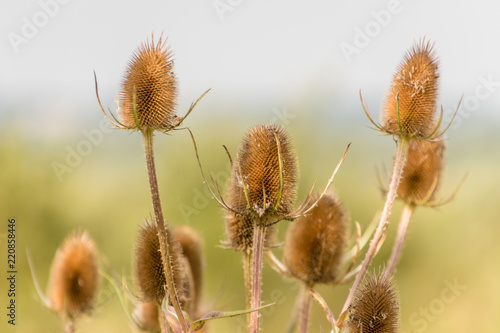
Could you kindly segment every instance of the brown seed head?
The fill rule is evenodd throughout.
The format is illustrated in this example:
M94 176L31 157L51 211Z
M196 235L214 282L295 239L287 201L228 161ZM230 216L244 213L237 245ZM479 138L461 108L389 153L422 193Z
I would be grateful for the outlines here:
M280 188L280 172L278 150L279 144L283 170L283 187L281 201L274 215L283 216L291 212L296 196L297 174L298 167L291 143L283 129L276 125L260 125L252 128L248 131L239 150L238 158L233 167L232 176L229 187L229 205L243 215L249 216L252 210L256 212L261 216L270 213L277 202ZM246 185L251 209L248 205L244 194L243 183Z
M154 301L161 303L165 296L165 292L166 284L158 235L156 226L147 221L145 225L140 228L136 249L136 275L143 301ZM175 285L179 296L183 295L182 266L181 260L182 258L182 251L179 244L172 236L170 229L166 228L167 240L171 259Z
M250 216L236 216L232 211L226 211L225 221L227 240L224 244L232 249L245 252L253 248L254 227L253 222ZM265 235L265 241L264 245L266 248L273 247L275 243L276 230L273 225L266 228Z
M142 44L129 63L124 79L120 99L120 118L124 125L136 128L136 124L134 116L133 97L135 92L136 112L141 128L150 128L155 129L160 128L171 127L175 122L175 108L177 93L176 79L173 70L173 60L165 42L160 38L156 45L153 40Z
M160 332L159 315L159 305L155 302L140 302L136 307L133 315L143 328L149 331L156 332Z
M397 112L397 103L396 98L399 93L399 108L401 131L404 135L409 135L413 134L419 137L425 137L430 135L434 129L435 125L435 112L437 105L438 83L439 76L438 69L438 64L432 44L424 39L414 45L412 49L405 55L403 62L398 68L395 74L388 94L384 111L382 115L382 124L385 129L394 134L399 135L400 131L398 127Z
M343 262L343 259L346 248L347 237L346 216L340 203L332 193L326 193L314 208L306 215L299 218L291 224L288 231L284 251L284 260L289 269L290 273L295 277L307 283L329 283L335 279ZM312 200L317 201L318 196Z
M83 313L89 312L93 307L98 288L98 268L97 251L94 242L86 232L75 232L66 238L62 246L57 251L51 269L49 281L48 295L52 309L61 315L66 315L73 319Z
M438 141L412 140L410 146L406 163L404 167L400 184L398 188L398 194L403 200L409 204L417 204L422 203L426 199L430 200L434 199L435 194L437 191L440 180L444 162L444 153L445 147L444 142Z
M398 324L399 310L396 290L392 283L391 278L387 276L384 271L380 273L372 275L356 292L355 298L350 308L349 319L346 325L346 332L351 333L394 333L398 331Z
M181 246L183 256L187 259L186 266L188 284L187 286L189 289L187 293L190 300L190 315L195 314L200 304L201 293L203 280L203 268L204 264L202 244L202 240L198 233L193 229L187 226L180 227L173 228L173 234L175 238Z

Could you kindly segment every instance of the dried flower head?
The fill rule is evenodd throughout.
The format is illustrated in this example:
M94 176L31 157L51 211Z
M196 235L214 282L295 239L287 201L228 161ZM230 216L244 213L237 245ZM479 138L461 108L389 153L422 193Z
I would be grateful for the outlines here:
M443 141L425 141L421 140L417 141L412 140L410 145L406 163L404 167L400 184L398 188L398 195L405 201L410 204L419 204L433 199L438 188L444 163L444 154L445 146Z
M346 332L351 333L394 333L398 331L398 324L399 310L397 298L397 293L390 276L387 276L383 270L378 274L372 274L362 286L357 291L353 302L350 307L349 319L346 325Z
M181 247L183 256L186 258L186 262L184 270L187 276L184 278L187 282L187 289L186 296L190 301L190 315L196 314L200 301L203 278L203 268L204 264L202 244L202 240L198 233L194 229L187 226L173 228L173 237L177 240Z
M227 239L224 243L227 247L235 250L248 252L253 247L254 227L253 222L250 216L236 216L232 211L227 211L225 217L225 223ZM273 247L275 243L276 230L273 225L266 228L265 241L264 245L266 248Z
M435 113L437 105L438 83L439 76L438 69L438 63L432 44L423 38L420 42L416 43L410 51L405 56L402 63L398 68L394 76L387 98L386 103L382 117L382 124L385 130L394 134L413 135L417 137L426 137L432 134L435 127ZM399 98L399 123L400 127L398 126L397 95Z
M133 57L129 64L124 78L120 100L120 116L122 123L126 126L134 128L137 127L134 112L134 93L137 117L141 128L150 128L152 129L173 127L175 123L175 109L177 93L176 79L173 69L173 61L170 52L166 46L166 41L162 41L161 36L159 40L155 45L154 40L143 43Z
M145 225L140 228L136 249L136 276L140 288L143 301L154 301L161 303L165 296L165 292L166 284L158 235L156 226L148 221L146 221ZM172 232L166 227L167 242L169 247L175 286L180 297L183 293L182 287L184 284L182 280L182 251L179 244L172 235Z
M67 237L62 246L57 251L51 269L49 281L48 295L51 308L61 315L75 318L83 313L89 312L93 307L98 288L98 263L96 245L86 232L75 232Z
M148 331L155 332L160 332L159 315L159 305L155 302L141 302L137 304L137 305L134 311L133 315L135 319L142 328Z
M291 274L295 277L309 284L320 283L328 283L334 280L338 275L339 270L343 262L343 259L346 248L347 238L346 215L338 199L331 193L326 193L319 201L317 205L306 215L299 218L290 225L287 235L284 252L284 260ZM318 196L312 200L317 200Z
M229 187L229 205L240 214L248 216L254 211L261 217L272 212L278 216L283 216L291 212L296 196L297 174L297 163L290 140L284 130L276 125L258 125L248 131L239 150L238 158L234 165ZM280 176L280 170L282 170L283 180L283 185L281 190ZM248 204L243 186L245 186L248 194ZM279 206L273 211L280 196ZM282 169L280 169L280 159L281 155Z

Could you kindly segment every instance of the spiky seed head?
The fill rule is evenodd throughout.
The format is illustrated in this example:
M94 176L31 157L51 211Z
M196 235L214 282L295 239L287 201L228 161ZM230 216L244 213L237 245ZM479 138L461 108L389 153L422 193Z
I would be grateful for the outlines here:
M225 220L225 224L227 239L224 243L227 247L235 250L246 252L253 248L254 225L251 216L236 216L232 211L226 211ZM266 228L264 246L267 248L273 247L275 243L276 230L274 226L270 226Z
M140 228L136 248L136 261L135 265L136 271L136 276L143 301L154 301L161 303L165 296L166 282L164 272L159 240L156 225L146 221L146 223ZM182 267L181 263L182 251L178 243L173 236L170 229L166 227L166 233L175 285L179 296L183 294Z
M196 313L200 304L200 298L202 290L204 261L203 256L202 240L200 236L193 228L186 226L173 228L173 234L175 238L181 246L183 256L186 258L185 269L184 268L187 284L187 290L186 294L190 301L190 307L191 309L188 313L192 315Z
M426 200L433 200L440 184L441 174L444 164L444 156L445 146L443 141L439 141L411 140L406 163L404 167L400 184L398 188L398 194L403 200L409 204L419 204Z
M384 271L380 271L378 275L374 273L368 277L365 283L357 289L353 302L350 307L349 318L346 324L346 328L345 332L352 333L393 333L398 332L398 323L399 311L396 288L393 285L391 277L386 275Z
M338 199L331 193L327 193L320 200L317 205L307 215L300 217L291 224L287 233L284 252L284 260L291 274L295 277L309 284L322 283L328 283L335 280L342 265L347 243L347 236L346 215ZM311 200L317 201L318 195Z
M253 210L261 217L271 212L276 204L280 193L280 160L278 154L278 145L280 151L283 174L283 186L281 199L279 205L273 215L284 216L292 210L296 195L297 178L298 168L292 145L285 131L279 125L259 125L249 129L240 147L237 161L233 165L232 175L229 186L229 205L242 215L250 215ZM247 203L243 187L247 187L250 208Z
M155 302L141 302L137 304L137 305L134 311L133 315L135 319L140 324L141 328L152 332L160 332L159 315L159 305Z
M429 41L423 39L414 45L410 51L405 55L403 61L399 66L395 74L387 97L386 102L382 116L382 125L388 131L399 136L400 130L398 127L397 110L397 103L396 99L399 93L399 110L401 131L403 135L414 135L417 137L427 137L432 133L435 127L435 113L437 105L438 85L439 74L438 69L438 63L433 46Z
M160 38L156 45L153 39L142 44L133 56L129 64L123 80L122 89L120 97L120 110L119 115L123 124L133 128L137 127L134 115L134 107L133 98L135 93L135 100L137 116L141 129L146 128L156 129L159 128L168 128L174 125L176 116L175 111L177 92L177 85L175 75L173 69L173 62L171 53L166 46L166 42Z
M49 281L48 294L50 305L53 310L61 315L75 318L82 314L90 311L93 307L98 289L98 263L96 246L94 242L89 236L87 232L75 232L68 236L62 245L57 251L52 264Z

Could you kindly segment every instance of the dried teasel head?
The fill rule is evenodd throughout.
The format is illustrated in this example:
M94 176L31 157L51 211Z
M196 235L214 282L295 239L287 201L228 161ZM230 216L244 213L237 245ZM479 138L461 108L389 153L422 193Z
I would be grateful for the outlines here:
M384 271L372 274L367 280L356 292L354 300L349 309L349 319L346 324L346 328L343 332L352 333L393 333L398 332L398 324L399 310L397 298L397 292L392 282L391 277L386 275Z
M202 240L199 234L193 229L187 226L173 228L173 235L180 245L182 251L182 255L186 258L184 271L186 273L184 277L186 288L185 296L189 301L190 306L188 312L191 316L196 315L199 307L202 290L204 261L203 256Z
M133 316L142 329L153 332L160 332L159 313L159 305L155 302L141 302L137 304L137 305L134 311Z
M166 284L164 272L159 240L156 226L148 221L139 230L137 243L135 251L136 255L135 272L141 293L142 301L154 301L161 304L165 296L165 292ZM184 292L183 287L185 285L183 278L182 251L179 244L172 235L172 232L167 228L166 230L167 240L169 248L175 285L180 299Z
M137 128L136 117L141 129L167 129L175 127L176 121L175 109L177 94L177 85L175 75L173 69L173 62L171 53L166 46L166 42L161 37L156 44L153 39L142 44L133 56L129 64L123 81L120 99L120 110L119 114L121 121L126 127L133 128ZM135 113L134 112L134 95L135 97Z
M98 288L98 263L96 246L94 242L89 236L87 232L75 232L67 237L62 246L57 251L51 269L49 281L48 294L51 309L63 316L67 316L74 319L83 313L89 312L93 308Z
M235 211L244 216L252 216L256 214L260 217L273 215L278 216L285 216L291 212L296 196L297 177L298 169L297 163L290 140L284 130L276 125L259 125L249 129L240 147L237 160L234 164L230 182L228 203Z
M284 253L284 260L292 276L301 280L309 284L322 283L328 283L334 281L337 277L342 264L347 244L347 234L346 215L338 199L331 193L326 193L319 201L317 205L307 214L299 218L292 223L289 228L286 239ZM313 203L318 197L313 198Z
M410 144L406 163L404 167L400 184L398 188L398 194L407 204L424 204L429 201L433 200L438 189L439 184L444 163L444 154L445 146L443 141L425 141L421 140L417 141L412 140Z
M421 138L427 137L433 134L436 126L435 112L437 107L438 83L439 76L438 69L438 63L432 44L424 39L416 43L412 48L405 56L394 75L393 79L382 115L382 125L385 130L393 134L406 136L410 135Z
M223 243L226 247L234 250L247 252L251 250L253 246L254 228L253 222L251 216L236 216L232 211L226 211L225 222L227 240ZM269 248L275 246L276 230L273 226L266 227L264 247Z

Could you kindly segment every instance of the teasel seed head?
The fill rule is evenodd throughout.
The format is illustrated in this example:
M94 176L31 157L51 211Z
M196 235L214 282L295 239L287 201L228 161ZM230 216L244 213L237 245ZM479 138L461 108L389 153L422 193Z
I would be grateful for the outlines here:
M133 315L140 325L144 329L148 331L155 332L160 332L159 313L159 305L155 302L141 302L137 304L137 305L134 311Z
M303 281L308 284L323 283L328 283L334 281L337 277L340 269L342 265L347 244L347 236L346 215L342 206L338 199L331 193L326 193L319 201L317 205L307 214L292 222L289 228L286 239L284 253L284 261L288 268L292 276ZM311 200L316 201L318 196Z
M398 332L398 323L399 311L396 288L394 286L391 277L386 275L383 270L377 274L373 273L361 287L357 291L354 299L349 311L349 319L346 324L346 328L345 332L350 333L393 333Z
M223 244L227 247L234 250L247 252L251 250L253 246L254 226L251 216L236 216L232 211L226 211L225 219L225 223L227 239ZM275 247L276 231L274 226L268 226L266 230L264 248Z
M166 284L165 278L159 240L156 225L146 221L139 231L138 239L136 247L136 261L135 266L137 279L141 293L142 301L148 302L155 301L159 304L164 300ZM166 227L166 232L173 272L174 282L179 298L184 294L183 286L184 286L182 270L182 251L178 243L173 236L170 229Z
M98 262L96 246L94 242L89 236L87 232L75 232L66 238L63 244L57 251L52 264L49 281L48 296L52 310L62 315L73 319L77 317L82 313L86 313L92 310L98 290Z
M235 211L244 216L250 216L254 211L261 217L272 213L276 216L284 216L291 212L296 196L297 176L298 168L292 145L285 131L277 125L259 125L249 129L240 147L237 160L234 164L229 187L229 196L228 203ZM280 194L280 160L278 152L280 150L283 176L283 185L280 202L277 208L273 211ZM248 204L243 186L246 186L248 194Z
M186 288L185 294L190 304L188 313L189 313L191 317L196 317L200 303L202 290L204 261L203 256L202 240L199 234L194 229L187 226L173 228L173 235L180 245L182 250L182 254L185 259L184 270L184 277Z
M444 166L444 157L445 145L443 141L437 141L411 140L406 163L404 167L400 184L398 188L398 195L408 204L422 204L434 199L440 183L442 170Z
M438 68L438 63L433 46L429 41L423 39L414 45L412 49L405 55L403 61L399 66L395 74L387 97L386 102L382 116L382 126L389 132L396 135L415 135L416 137L423 138L432 134L436 124L435 113L437 106L438 84L439 75ZM399 99L399 121L400 127L398 126L397 103L397 96Z
M173 62L171 53L166 46L166 42L160 38L156 45L153 39L142 44L133 56L129 64L123 81L120 99L120 114L121 121L124 125L133 128L137 128L134 112L134 93L135 97L136 112L140 129L150 128L151 129L166 129L173 127L176 122L175 110L177 94L177 85L175 75L173 69Z

